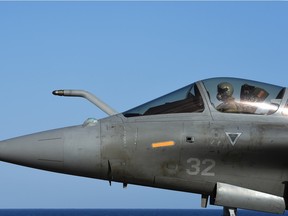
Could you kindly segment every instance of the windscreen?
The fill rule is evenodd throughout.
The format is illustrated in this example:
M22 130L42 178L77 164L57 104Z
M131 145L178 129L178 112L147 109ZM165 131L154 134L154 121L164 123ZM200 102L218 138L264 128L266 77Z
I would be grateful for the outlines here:
M123 113L124 117L130 117L150 115L168 114L173 113L182 113L199 112L203 112L204 108L203 100L201 96L198 88L196 84L194 83L171 93L151 101L142 105L138 106Z

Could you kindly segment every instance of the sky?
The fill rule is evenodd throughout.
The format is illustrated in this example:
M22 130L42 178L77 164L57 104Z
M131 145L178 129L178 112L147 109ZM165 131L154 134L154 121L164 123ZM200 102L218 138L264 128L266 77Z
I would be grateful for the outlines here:
M0 140L45 130L81 124L89 117L103 118L107 115L84 99L56 97L50 93L56 89L84 89L93 93L119 112L124 111L196 81L212 77L236 77L256 80L282 86L288 86L288 2L152 2L131 2L0 2L0 78L1 112ZM0 208L193 208L200 208L200 195L130 185L124 190L121 184L113 183L110 188L109 182L37 170L0 162L1 196Z

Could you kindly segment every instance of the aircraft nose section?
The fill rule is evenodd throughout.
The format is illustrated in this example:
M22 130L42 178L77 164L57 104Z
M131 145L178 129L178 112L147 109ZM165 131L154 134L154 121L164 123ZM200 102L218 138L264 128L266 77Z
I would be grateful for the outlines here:
M64 150L63 133L61 129L56 130L48 131L20 137L19 137L3 141L0 142L0 160L11 163L42 169L54 171L63 171L64 155Z
M103 169L101 165L100 134L100 127L98 123L85 122L87 123L83 125L42 132L20 137L2 141L0 143L0 160L7 162L39 169L63 173L89 177L105 178L107 174L107 170Z
M67 132L64 136L64 165L65 173L73 174L74 175L98 178L103 179L107 174L107 170L103 170L103 168L101 165L101 160L100 137L100 123L92 121L92 122L88 119L82 126L78 127Z

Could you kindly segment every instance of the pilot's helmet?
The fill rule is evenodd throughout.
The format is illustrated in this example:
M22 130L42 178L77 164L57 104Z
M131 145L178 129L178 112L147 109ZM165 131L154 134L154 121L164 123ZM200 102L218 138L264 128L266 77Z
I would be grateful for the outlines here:
M222 101L228 99L226 98L232 97L234 90L233 86L229 83L227 82L223 82L219 84L218 83L217 89L218 93L217 94L217 99Z

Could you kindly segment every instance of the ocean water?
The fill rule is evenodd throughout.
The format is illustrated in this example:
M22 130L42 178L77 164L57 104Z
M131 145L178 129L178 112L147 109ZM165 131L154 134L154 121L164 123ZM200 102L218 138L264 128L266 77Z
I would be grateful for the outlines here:
M124 209L0 209L0 216L222 216L222 210L206 210L204 209L198 210L168 209ZM277 216L277 214L262 213L260 212L242 210L238 210L238 216ZM288 216L288 212L284 215Z

